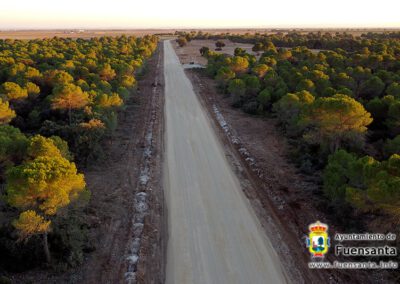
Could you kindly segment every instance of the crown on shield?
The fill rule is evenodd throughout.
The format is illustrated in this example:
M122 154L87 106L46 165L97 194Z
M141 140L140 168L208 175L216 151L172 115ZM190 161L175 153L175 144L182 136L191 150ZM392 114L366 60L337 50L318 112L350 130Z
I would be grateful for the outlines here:
M321 221L318 221L314 223L309 225L309 231L312 232L316 232L320 233L325 232L328 230L328 225L325 224L320 222Z

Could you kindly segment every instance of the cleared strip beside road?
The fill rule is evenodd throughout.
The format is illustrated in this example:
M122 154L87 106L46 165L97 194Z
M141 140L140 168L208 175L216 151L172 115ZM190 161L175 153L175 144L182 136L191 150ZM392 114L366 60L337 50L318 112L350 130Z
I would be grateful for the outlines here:
M164 163L164 174L168 213L168 229L169 237L167 251L166 284L188 284L192 283L207 284L229 284L287 283L280 261L258 221L240 187L239 182L227 161L222 146L193 90L191 83L185 74L176 54L169 41L164 41L165 106L166 126L166 155Z

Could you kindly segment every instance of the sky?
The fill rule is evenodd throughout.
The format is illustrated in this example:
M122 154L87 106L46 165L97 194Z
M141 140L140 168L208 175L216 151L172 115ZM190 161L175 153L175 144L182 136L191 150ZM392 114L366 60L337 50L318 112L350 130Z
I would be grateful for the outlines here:
M108 28L249 28L329 28L344 27L367 28L373 27L384 28L400 28L400 0L309 0L253 0L249 1L227 0L130 0L70 0L66 1L48 0L3 0L0 6L0 29L33 29Z

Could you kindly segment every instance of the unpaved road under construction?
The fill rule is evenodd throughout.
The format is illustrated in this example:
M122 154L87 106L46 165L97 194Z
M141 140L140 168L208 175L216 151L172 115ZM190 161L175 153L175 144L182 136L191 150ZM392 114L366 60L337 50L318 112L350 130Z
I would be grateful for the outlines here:
M201 284L264 283L286 283L287 280L278 256L260 225L248 201L242 191L238 180L225 157L224 150L214 131L208 118L193 90L192 84L186 76L176 54L169 41L164 41L165 109L166 126L165 141L164 182L168 212L168 234L166 276L166 284L184 284L197 283Z

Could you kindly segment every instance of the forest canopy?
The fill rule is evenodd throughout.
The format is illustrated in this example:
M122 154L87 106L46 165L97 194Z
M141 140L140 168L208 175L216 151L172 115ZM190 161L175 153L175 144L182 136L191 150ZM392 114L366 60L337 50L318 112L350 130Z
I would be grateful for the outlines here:
M219 91L229 97L232 106L237 107L250 114L275 118L278 124L289 139L293 148L292 158L304 174L315 175L322 171L321 180L324 194L339 213L345 205L352 207L354 212L378 214L383 213L396 222L400 216L398 208L400 200L398 181L400 174L397 168L400 151L400 32L376 33L367 33L357 36L347 32L338 33L327 32L303 33L290 31L265 34L211 34L196 32L178 35L193 39L230 40L234 42L253 44L252 53L237 47L233 55L216 52L203 48L198 52L208 60L206 74L216 80Z
M0 204L2 212L6 212L6 220L0 224L0 253L8 258L9 264L18 262L24 253L19 242L28 243L23 248L28 250L34 248L40 237L44 253L30 254L31 261L25 262L24 267L34 266L44 257L49 264L52 260L51 241L60 240L58 246L69 248L57 260L66 261L71 265L76 265L83 261L82 253L84 238L84 226L79 217L84 209L77 209L76 204L87 202L90 197L82 170L87 164L102 158L102 148L105 138L112 137L118 123L118 111L136 90L136 77L144 71L146 61L154 52L158 43L158 38L154 36L134 37L121 36L86 39L68 39L58 38L27 40L0 40L0 186L2 197Z

